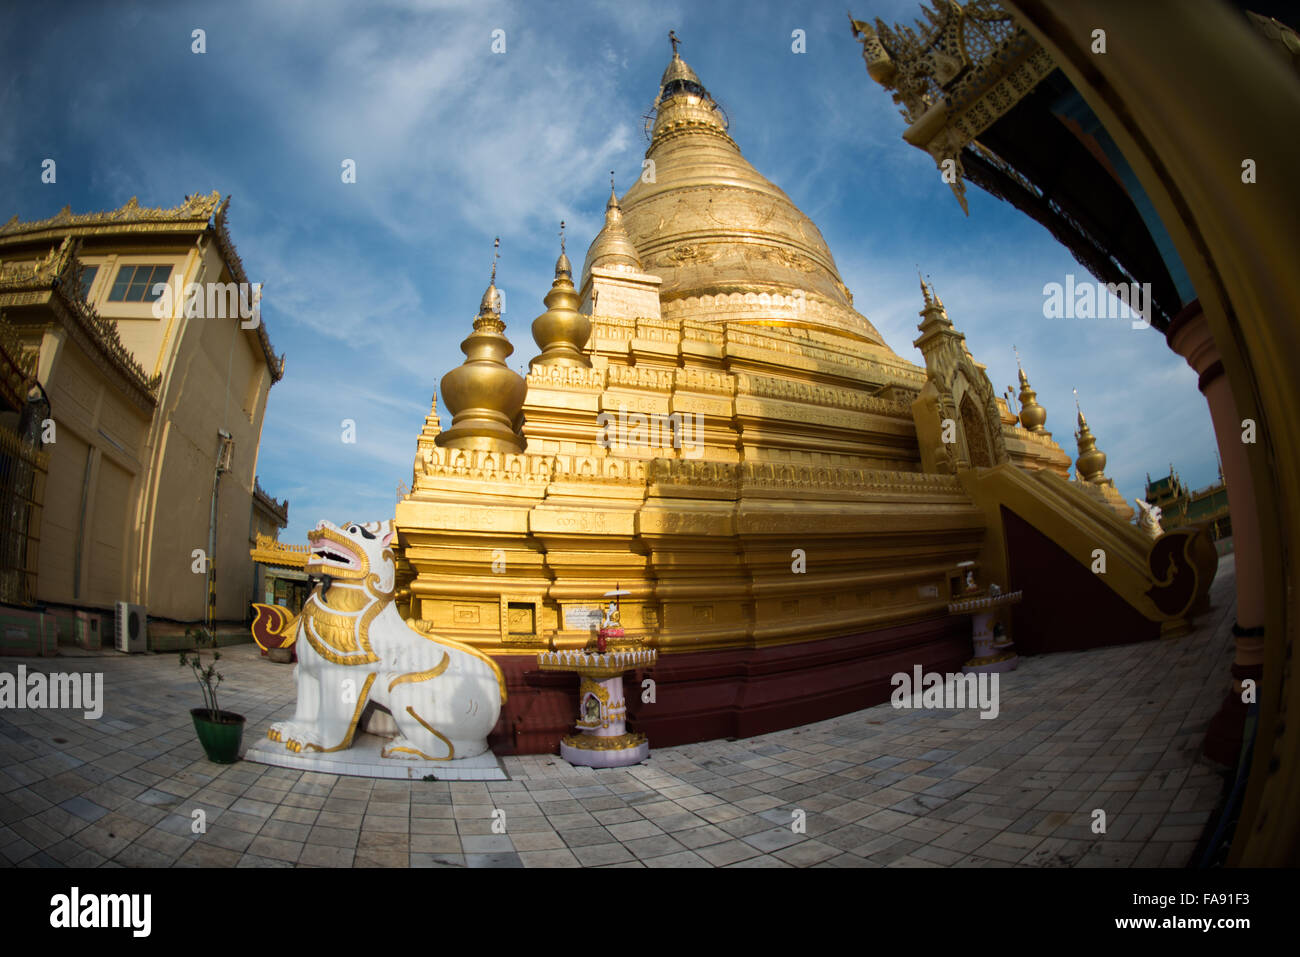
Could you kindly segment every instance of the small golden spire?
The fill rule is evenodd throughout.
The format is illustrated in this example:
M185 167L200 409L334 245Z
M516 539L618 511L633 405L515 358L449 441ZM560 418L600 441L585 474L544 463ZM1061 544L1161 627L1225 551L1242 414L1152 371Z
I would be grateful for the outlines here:
M1045 431L1046 410L1036 401L1036 393L1031 387L1021 364L1018 349L1013 345L1017 361L1020 386L1019 400L1021 407L1019 418L1022 427L1032 432L1041 433Z
M571 282L572 274L572 270L570 262L565 251L565 222L561 220L560 227L560 254L557 260L555 268L555 276L557 279L562 275L568 277Z
M480 311L475 323L476 329L480 320L495 317L499 319L502 309L501 296L495 285L500 242L497 236L494 240L494 249L489 287L485 291L480 303Z
M460 345L467 359L442 377L440 387L445 405L452 415L451 427L437 435L435 442L441 447L522 452L526 443L518 428L526 392L525 380L504 362L513 352L513 347L504 334L505 324L501 318L501 296L495 285L500 238L494 239L494 253L490 283L480 303L480 311L473 324L473 332Z
M548 310L535 319L532 325L532 335L543 352L533 359L531 365L555 365L590 368L590 361L583 352L590 334L591 327L589 318L578 311L580 300L572 281L572 272L564 247L564 222L561 226L561 252L556 264L555 277L551 288L544 300Z
M643 268L636 248L631 241L624 225L622 212L614 186L614 172L611 170L611 193L606 205L605 223L589 248L583 270L582 278L584 285L593 267L629 267L638 273Z
M678 56L677 45L681 42L676 35L674 30L669 30L669 37L674 56Z
M1078 448L1078 457L1076 461L1076 472L1080 480L1097 484L1105 482L1104 468L1107 460L1106 454L1097 448L1096 441L1087 423L1078 400L1077 387L1074 391L1078 416L1078 428L1075 434Z

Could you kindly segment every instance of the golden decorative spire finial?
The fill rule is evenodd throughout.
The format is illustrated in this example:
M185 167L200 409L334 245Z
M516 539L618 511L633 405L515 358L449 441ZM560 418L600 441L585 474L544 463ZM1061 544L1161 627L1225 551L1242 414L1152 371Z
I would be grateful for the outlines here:
M500 237L494 239L494 253L490 285L484 294L471 334L460 345L467 359L442 377L440 388L445 406L453 414L450 429L437 435L435 442L441 447L522 452L526 443L519 429L526 388L524 379L508 367L505 361L513 352L513 347L504 334L505 324L500 317L501 297L495 286Z
M933 304L930 291L925 282L918 265L917 272L921 290L923 294L925 304L927 307Z
M1077 387L1074 391L1078 413L1078 427L1076 437L1079 455L1076 461L1076 472L1081 481L1096 483L1105 483L1104 468L1108 457L1096 445L1096 441L1087 423L1078 400Z
M1046 418L1046 410L1036 401L1036 393L1031 387L1021 364L1018 349L1013 345L1017 360L1020 389L1019 399L1021 410L1018 417L1022 426L1032 432L1045 432L1044 426Z
M678 55L677 46L681 42L676 35L674 30L669 30L669 36L670 42L672 45L673 53L674 57Z
M475 322L476 329L481 321L495 319L499 324L502 307L501 296L495 285L500 240L497 236L494 240L494 249L490 281L489 285L481 299L479 315ZM504 330L504 324L500 327Z
M614 187L614 172L611 171L611 193L606 206L605 224L589 248L582 275L584 285L592 267L627 267L639 273L643 268L636 248L629 238L623 222L623 214Z
M582 353L591 331L590 319L578 311L580 299L573 284L571 266L564 250L565 236L565 223L561 221L561 252L556 264L555 277L551 288L544 300L548 310L535 319L532 325L532 335L543 352L533 359L531 365L555 365L590 368L590 360Z
M560 254L556 262L555 269L555 277L557 280L562 276L566 278L571 282L572 274L572 269L565 250L565 222L561 220L560 227Z

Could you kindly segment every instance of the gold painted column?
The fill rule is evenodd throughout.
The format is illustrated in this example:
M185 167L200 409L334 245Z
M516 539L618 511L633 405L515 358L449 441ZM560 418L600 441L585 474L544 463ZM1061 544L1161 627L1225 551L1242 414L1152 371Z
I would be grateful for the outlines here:
M1165 334L1170 348L1184 358L1199 377L1198 386L1208 403L1219 450L1232 519L1233 543L1236 570L1237 614L1233 632L1236 647L1232 670L1232 687L1209 727L1203 749L1206 755L1225 764L1235 764L1239 756L1247 706L1242 701L1242 680L1254 679L1257 690L1263 679L1265 600L1260 529L1243 434L1243 428L1222 361L1199 301L1193 301L1174 318Z

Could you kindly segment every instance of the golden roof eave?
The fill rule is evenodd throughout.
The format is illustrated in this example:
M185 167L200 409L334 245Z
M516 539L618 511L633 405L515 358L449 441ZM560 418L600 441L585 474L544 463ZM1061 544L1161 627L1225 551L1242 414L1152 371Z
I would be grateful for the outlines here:
M253 562L265 565L298 569L303 569L310 559L310 546L305 544L301 545L294 545L280 542L262 533L258 533L255 540L255 547L248 551Z
M130 227L130 231L151 231L172 232L190 229L197 231L204 230L220 203L219 190L206 195L198 194L187 196L185 202L171 209L142 207L135 196L116 210L73 214L68 205L55 215L42 220L26 222L20 221L16 215L0 227L0 243L6 244L13 239L32 241L73 234L98 235L123 231L124 227Z

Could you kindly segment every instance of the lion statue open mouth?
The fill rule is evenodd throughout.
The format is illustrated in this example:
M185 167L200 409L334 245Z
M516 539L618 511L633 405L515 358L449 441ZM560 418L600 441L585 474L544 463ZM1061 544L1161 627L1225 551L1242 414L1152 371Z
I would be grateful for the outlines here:
M497 722L506 694L503 674L491 658L470 646L413 629L402 620L393 603L395 564L390 545L393 537L392 522L350 523L340 527L322 520L308 536L311 555L304 571L323 578L295 618L282 607L256 604L252 633L262 647L297 645L297 703L294 718L272 724L267 736L294 752L343 750L350 746L367 703L374 703L389 712L398 734L383 747L384 758L446 760L476 756L488 750L487 737Z

